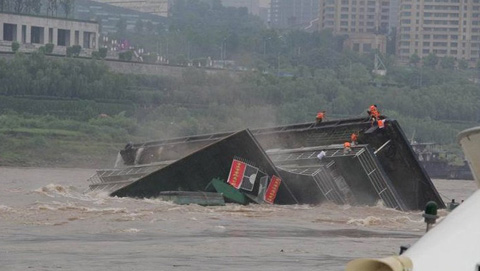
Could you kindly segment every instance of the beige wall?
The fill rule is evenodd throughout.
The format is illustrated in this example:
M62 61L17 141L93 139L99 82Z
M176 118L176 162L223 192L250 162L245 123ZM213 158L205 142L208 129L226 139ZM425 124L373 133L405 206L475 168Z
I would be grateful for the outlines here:
M344 46L354 51L361 53L367 53L373 50L377 50L385 55L386 51L387 40L386 35L381 35L370 33L350 33L344 43Z
M344 46L360 53L364 53L371 50L378 49L381 53L386 53L386 34L389 28L390 0L320 0L318 30L331 29L335 35L348 35L349 38L345 41Z
M260 4L259 0L221 0L223 5L227 7L245 7L248 9L249 13L255 15L259 15L259 12Z
M447 56L456 58L458 60L463 59L471 62L475 62L479 59L480 49L480 0L445 0L442 2L423 0L414 1L410 0L401 0L399 11L399 21L397 33L397 58L404 63L408 62L411 55L416 54L422 58L433 52L439 57L443 57Z
M390 5L390 0L320 0L319 9L319 30L327 29L331 29L336 33L371 33L388 30L389 25Z

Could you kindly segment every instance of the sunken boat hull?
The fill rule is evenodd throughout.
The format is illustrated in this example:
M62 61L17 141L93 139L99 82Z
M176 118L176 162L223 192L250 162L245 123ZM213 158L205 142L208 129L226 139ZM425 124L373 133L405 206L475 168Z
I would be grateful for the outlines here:
M158 163L171 163L165 167L141 177L131 183L111 193L117 196L154 197L161 191L187 189L193 191L201 190L214 178L226 179L234 157L242 157L256 166L264 169L270 175L278 174L282 180L275 203L286 204L316 204L326 200L341 204L373 204L382 199L388 207L404 210L415 210L422 209L428 201L435 201L441 207L446 207L424 169L419 163L415 154L397 121L387 119L387 126L383 129L373 126L367 117L324 122L319 125L309 123L250 130L237 133L221 133L187 137L133 144L128 154L123 150L124 161L126 167L145 166ZM350 139L350 135L355 132L359 134L358 145L353 148L353 153L344 154L342 144ZM316 157L321 150L327 150L327 156L320 160ZM278 159L289 155L289 159Z

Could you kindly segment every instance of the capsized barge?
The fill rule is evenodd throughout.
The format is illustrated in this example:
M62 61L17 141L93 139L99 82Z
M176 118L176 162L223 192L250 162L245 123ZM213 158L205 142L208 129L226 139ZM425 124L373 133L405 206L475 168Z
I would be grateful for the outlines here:
M238 185L238 190L245 194L251 200L258 203L269 202L277 204L318 204L326 200L339 204L351 204L374 205L380 200L388 207L404 210L415 210L422 209L428 201L435 201L441 208L445 205L423 167L419 163L415 154L398 122L392 119L387 119L385 128L381 129L372 125L368 118L354 118L323 122L319 124L307 123L258 129L177 138L126 145L125 149L119 151L120 164L113 169L101 170L91 178L91 188L104 190L115 196L144 197L155 197L164 191L203 191L214 178L231 183L231 174L236 160L245 165L241 168L246 172L242 176L246 181ZM344 153L343 143L349 141L352 133L358 133L358 144L352 147L351 152ZM270 190L272 180L276 180L277 190ZM320 160L317 156L322 150L326 155ZM265 201L267 193L275 197Z

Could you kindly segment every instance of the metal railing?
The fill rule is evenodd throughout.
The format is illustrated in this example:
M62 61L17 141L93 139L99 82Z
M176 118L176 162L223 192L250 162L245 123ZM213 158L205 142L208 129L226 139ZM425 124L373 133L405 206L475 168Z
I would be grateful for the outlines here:
M408 209L398 195L392 185L389 185L390 181L381 168L376 160L373 153L369 152L366 148L364 148L355 154L368 177L372 185L380 198L385 203L387 207L398 209L404 211Z

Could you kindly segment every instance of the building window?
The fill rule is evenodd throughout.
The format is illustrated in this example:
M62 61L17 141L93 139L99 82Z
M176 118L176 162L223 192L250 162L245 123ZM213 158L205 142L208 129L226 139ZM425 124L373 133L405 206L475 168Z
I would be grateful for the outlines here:
M92 36L94 36L94 33L92 32L83 32L83 48L92 48L92 44L93 40L92 41Z
M32 26L31 29L31 35L30 40L31 38L31 43L40 44L44 44L44 27L40 27Z
M16 41L17 37L17 25L4 23L3 26L3 40L6 41Z
M360 44L358 43L354 43L353 46L353 51L358 52L359 52L360 48Z
M58 29L57 45L60 46L70 46L70 30L62 29Z
M371 44L363 44L363 52L370 52L372 48Z

